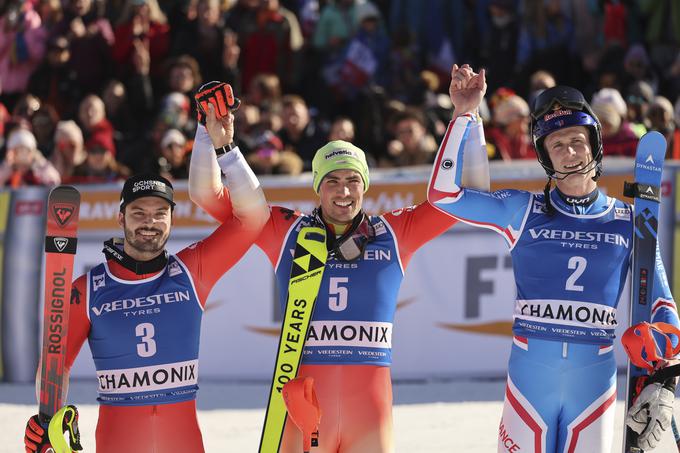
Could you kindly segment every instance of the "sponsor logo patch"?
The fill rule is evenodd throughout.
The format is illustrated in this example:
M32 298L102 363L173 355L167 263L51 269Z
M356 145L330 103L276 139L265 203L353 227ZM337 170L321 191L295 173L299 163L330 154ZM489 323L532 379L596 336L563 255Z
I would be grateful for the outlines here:
M542 214L540 213L545 213L546 209L546 208L545 204L536 200L534 200L532 208L532 213L537 213Z
M93 283L93 292L98 290L100 288L105 286L105 276L104 274L101 274L97 275L93 275L92 279Z
M198 365L198 360L173 363L154 366L124 369L120 370L107 370L97 371L98 383L98 392L109 394L131 393L170 389L188 386L197 385Z
M631 217L631 210L628 208L615 208L615 219L618 220L625 220L629 221Z
M68 244L68 238L62 237L55 237L53 240L54 244L57 249L57 250L62 251L65 249Z
M388 233L387 232L386 226L385 226L383 221L378 221L374 226L375 231L376 235L380 235Z
M71 204L60 203L56 203L53 207L53 215L59 226L63 227L68 224L72 217L75 210L74 206Z
M392 327L392 323L376 322L336 321L313 321L310 325L310 329L305 346L333 346L337 347L344 346L382 348L391 348Z
M177 262L172 262L168 267L168 275L171 277L175 276L182 273L183 272L181 268Z

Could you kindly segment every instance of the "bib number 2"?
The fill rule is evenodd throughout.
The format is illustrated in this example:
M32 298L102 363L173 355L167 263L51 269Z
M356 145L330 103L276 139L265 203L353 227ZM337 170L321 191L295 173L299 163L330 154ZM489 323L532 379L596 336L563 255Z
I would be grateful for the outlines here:
M587 265L587 261L586 258L579 256L572 256L569 260L568 264L568 268L573 271L571 275L567 278L565 289L570 291L574 291L583 292L584 288L582 285L577 285L576 282L580 276L584 273Z

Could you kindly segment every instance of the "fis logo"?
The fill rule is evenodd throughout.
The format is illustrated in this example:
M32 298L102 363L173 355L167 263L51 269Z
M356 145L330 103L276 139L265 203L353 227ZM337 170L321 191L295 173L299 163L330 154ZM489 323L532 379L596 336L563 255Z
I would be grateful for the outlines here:
M534 213L541 214L546 212L546 205L540 201L534 200L532 208L532 213Z
M104 274L100 274L98 275L93 275L92 279L93 285L93 292L97 291L100 287L101 288L105 286L105 276Z
M172 262L168 267L168 275L171 277L175 276L182 273L182 270L177 262Z

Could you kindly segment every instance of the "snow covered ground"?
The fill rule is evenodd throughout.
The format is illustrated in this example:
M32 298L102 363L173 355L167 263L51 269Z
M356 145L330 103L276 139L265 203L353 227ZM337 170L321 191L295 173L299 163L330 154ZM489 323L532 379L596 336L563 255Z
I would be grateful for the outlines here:
M496 452L496 436L502 405L504 380L453 380L424 382L397 382L394 386L394 434L397 453L467 452ZM266 383L202 382L198 400L200 424L207 452L255 452L257 448L268 389ZM0 384L0 453L23 452L23 432L26 421L36 410L33 385ZM94 435L97 413L96 398L96 385L94 381L76 381L71 384L69 402L77 404L81 413L80 426L86 451L94 452ZM623 421L622 396L620 391L617 404L616 439L613 452L620 452ZM675 451L670 433L656 452L670 453ZM680 414L680 404L676 403L676 414ZM620 379L618 389L624 388Z

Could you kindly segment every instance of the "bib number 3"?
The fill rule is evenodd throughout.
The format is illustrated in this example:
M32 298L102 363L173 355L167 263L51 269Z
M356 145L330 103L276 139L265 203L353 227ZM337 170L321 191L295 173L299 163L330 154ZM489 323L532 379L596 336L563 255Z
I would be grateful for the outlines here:
M154 324L149 323L141 323L136 326L135 333L137 337L141 337L141 343L137 343L137 352L140 357L149 357L154 356L157 350L155 341L153 338L155 334Z

